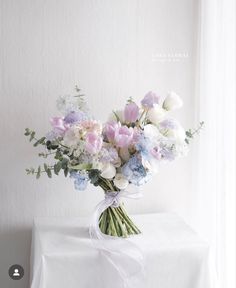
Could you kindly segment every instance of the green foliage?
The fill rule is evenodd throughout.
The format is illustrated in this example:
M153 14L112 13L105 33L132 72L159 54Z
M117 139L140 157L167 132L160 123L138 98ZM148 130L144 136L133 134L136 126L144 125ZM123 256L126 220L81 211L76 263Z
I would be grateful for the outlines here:
M31 167L32 168L27 168L26 171L27 175L33 175L35 173L35 169Z
M29 141L32 142L34 139L35 143L32 145L35 147L39 145L46 145L45 140L46 138L45 137L41 137L40 139L35 138L35 133L36 135L35 131L28 129L30 128L25 128L25 132L24 135L29 137Z
M63 162L59 161L58 162L54 164L54 172L57 176L58 175L62 167L62 163Z
M45 145L45 141L46 137L42 137L34 143L33 146L36 147L41 144L44 145Z
M97 169L92 169L88 171L88 175L90 179L91 184L95 185L93 186L97 186L99 185L101 180L100 178L100 174L101 172Z
M204 125L204 121L202 121L198 124L200 125L195 129L191 130L193 129L190 129L185 132L186 136L185 141L188 145L189 144L191 139L193 139L195 135L199 134L200 130L202 129Z
M115 111L112 111L116 118L117 122L121 122L121 121L118 115Z
M41 175L41 166L38 166L38 169L36 175L36 179L39 179Z

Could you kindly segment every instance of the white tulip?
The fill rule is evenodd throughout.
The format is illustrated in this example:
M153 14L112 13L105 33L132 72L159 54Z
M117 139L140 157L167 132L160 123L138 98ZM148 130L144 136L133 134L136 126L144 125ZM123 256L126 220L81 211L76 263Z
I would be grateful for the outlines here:
M174 139L177 143L182 143L184 142L186 137L185 131L179 124L178 127L174 129L167 129L165 135L166 137Z
M181 107L182 107L183 103L183 102L179 95L178 96L175 92L171 91L172 92L169 92L163 103L163 108L168 111L175 110Z
M164 119L166 114L166 110L165 110L159 105L154 105L154 107L149 110L147 114L148 119L154 124L156 125Z
M108 179L112 179L116 174L116 168L112 165L113 164L108 163L104 164L104 165L101 170L102 171L101 176L104 178Z
M129 182L127 178L122 174L121 173L117 173L114 180L114 183L117 188L122 190L126 189L127 185L128 187Z

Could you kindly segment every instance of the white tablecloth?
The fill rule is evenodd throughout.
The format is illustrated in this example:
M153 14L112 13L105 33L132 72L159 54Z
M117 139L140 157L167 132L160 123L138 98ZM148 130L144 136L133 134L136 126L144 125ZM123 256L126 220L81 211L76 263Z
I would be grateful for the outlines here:
M122 283L112 265L106 260L102 254L93 247L89 237L88 228L89 220L82 218L37 218L35 221L33 231L31 263L31 288L118 288L122 287ZM157 214L138 215L132 217L141 229L143 234L137 237L130 238L130 240L140 247L145 258L146 277L141 287L150 288L210 288L209 248L208 244L200 239L193 230L182 221L179 217L174 214L168 214L161 213ZM134 288L140 286L136 284Z

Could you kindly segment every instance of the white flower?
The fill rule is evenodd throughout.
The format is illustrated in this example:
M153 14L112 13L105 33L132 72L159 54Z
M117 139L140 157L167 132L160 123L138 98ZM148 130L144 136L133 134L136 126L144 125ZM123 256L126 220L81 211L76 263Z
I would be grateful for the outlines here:
M179 95L178 96L175 92L171 91L172 92L169 92L163 103L163 108L168 111L175 110L181 107L182 107L183 103L183 102Z
M172 129L167 129L165 133L165 136L168 138L175 139L173 140L177 143L183 143L185 140L186 136L185 131L182 126L178 123L178 126L176 128Z
M116 169L112 164L108 163L104 164L101 170L102 173L101 174L102 177L108 179L112 179L116 174Z
M154 105L154 107L149 110L147 114L148 119L154 124L156 125L164 119L166 115L166 110L165 110L159 105Z
M126 189L127 185L128 187L129 182L127 178L122 174L121 173L117 173L114 180L114 183L117 188L122 190Z
M149 124L144 126L144 135L145 137L151 139L149 140L153 141L157 140L156 141L162 138L162 136L158 129L155 125Z

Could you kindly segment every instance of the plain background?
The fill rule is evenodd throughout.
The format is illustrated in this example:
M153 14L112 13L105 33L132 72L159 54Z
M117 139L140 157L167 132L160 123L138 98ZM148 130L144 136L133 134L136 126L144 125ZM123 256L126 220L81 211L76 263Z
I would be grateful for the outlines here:
M186 128L198 125L194 119L195 107L194 103L195 67L197 0L100 0L1 0L0 49L0 134L0 287L9 288L15 287L24 288L28 287L31 234L33 218L39 216L89 216L96 205L103 197L103 192L90 186L85 192L79 192L74 190L72 181L56 176L51 180L43 176L39 181L25 174L25 168L36 165L41 161L37 157L38 150L31 145L23 135L25 127L34 128L40 136L50 130L49 118L57 114L55 102L59 95L71 94L75 85L79 85L85 94L93 115L104 122L112 109L123 107L127 98L131 96L139 102L145 93L152 89L164 98L168 90L174 90L183 98L184 104L183 109L174 114ZM190 224L195 222L194 206L195 198L191 189L194 184L192 172L194 147L197 141L193 145L188 157L164 166L151 182L143 187L144 199L137 201L128 201L127 206L130 213L146 213L162 211L169 211L178 213ZM19 281L13 281L8 276L8 268L13 264L21 264L25 269L25 277Z

